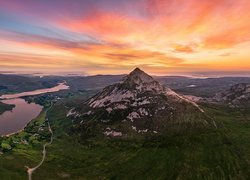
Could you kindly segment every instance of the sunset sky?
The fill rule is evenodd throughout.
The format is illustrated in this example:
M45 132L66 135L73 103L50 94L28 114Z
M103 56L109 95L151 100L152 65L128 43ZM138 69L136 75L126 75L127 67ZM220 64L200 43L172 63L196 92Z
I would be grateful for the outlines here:
M250 71L250 0L0 0L0 71L46 72L50 73L59 72L80 72L84 74L119 74L126 73L137 66L153 74L161 74L206 71Z

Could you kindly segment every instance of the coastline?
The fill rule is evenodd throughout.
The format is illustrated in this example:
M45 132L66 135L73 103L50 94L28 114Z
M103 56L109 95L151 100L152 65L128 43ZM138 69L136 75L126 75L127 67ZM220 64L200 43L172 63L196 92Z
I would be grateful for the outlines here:
M65 81L61 83L59 83L55 86L51 88L38 89L33 91L28 91L19 93L9 94L4 94L0 96L0 101L5 100L19 98L30 96L34 96L36 95L49 93L56 92L62 90L66 90L70 88L67 84L66 86L66 81Z
M28 127L29 124L30 123L38 117L42 114L40 113L43 113L45 109L44 106L43 108L39 114L34 118L30 121L29 122L29 123L28 123L21 129L12 133L11 133L4 135L0 135L0 137L9 137L13 135L15 135L24 131L25 131L25 128Z

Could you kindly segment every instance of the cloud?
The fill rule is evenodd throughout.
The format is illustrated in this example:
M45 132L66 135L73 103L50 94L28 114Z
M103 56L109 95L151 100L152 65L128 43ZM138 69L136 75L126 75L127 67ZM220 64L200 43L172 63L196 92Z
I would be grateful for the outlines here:
M30 68L34 67L41 68L58 68L73 67L77 67L77 64L74 63L74 61L69 61L71 60L60 57L42 55L26 54L8 54L0 53L0 66L3 67L18 67L23 68L21 67Z
M239 28L229 29L226 31L211 35L207 37L203 40L204 46L205 48L212 49L224 49L232 47L245 42L250 41L250 37L249 32L248 32L250 28L250 23L248 28Z
M195 48L198 46L194 44L184 45L180 44L176 44L173 46L173 50L174 52L187 53L194 53L195 52Z
M218 56L227 57L233 55L235 53L223 53Z
M33 45L49 47L51 46L56 48L68 50L76 48L84 48L88 46L89 45L102 44L102 42L97 40L93 38L88 36L87 39L85 35L82 35L82 38L76 39L74 40L73 38L69 39L62 39L50 37L46 37L41 35L28 34L24 33L9 31L0 31L0 36L3 39L15 42L23 43L27 45Z
M159 65L161 64L163 66L167 65L168 66L173 66L180 63L184 62L184 60L182 59L169 56L163 53L155 52L153 51L141 50L127 49L122 51L114 53L106 53L105 56L106 58L114 60L112 61L114 62L121 63L125 63L130 64L128 63L135 64L148 64L152 66L153 65Z

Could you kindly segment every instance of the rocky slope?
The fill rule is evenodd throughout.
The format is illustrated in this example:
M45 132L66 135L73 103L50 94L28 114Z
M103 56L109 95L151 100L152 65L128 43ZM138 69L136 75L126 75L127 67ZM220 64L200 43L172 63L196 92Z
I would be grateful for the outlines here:
M228 90L217 93L215 97L212 99L216 102L220 103L224 103L228 104L233 107L238 107L248 105L250 105L250 84L246 83L242 83L234 85Z
M75 126L85 132L92 132L94 135L97 131L106 136L129 136L135 134L169 134L178 132L180 133L184 130L205 127L209 127L211 122L202 109L195 103L179 95L170 89L163 86L147 74L138 68L136 68L120 82L113 85L108 86L89 100L78 105L70 110L67 115L73 121Z

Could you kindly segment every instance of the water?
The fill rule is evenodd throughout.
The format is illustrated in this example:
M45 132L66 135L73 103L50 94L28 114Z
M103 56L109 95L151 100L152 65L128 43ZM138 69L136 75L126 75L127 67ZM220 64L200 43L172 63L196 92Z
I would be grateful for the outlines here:
M70 87L64 84L66 83L60 83L56 86L51 88L41 89L36 90L32 91L25 92L21 93L13 94L8 94L0 96L0 99L10 99L23 97L27 96L31 96L47 93L52 92L56 92L60 90L67 89Z
M6 104L15 104L15 108L11 111L6 111L1 115L0 116L0 135L6 135L22 130L26 125L29 121L37 117L41 111L42 110L42 106L39 105L34 103L27 103L24 99L18 98L17 99L13 99L3 100L2 102Z
M8 94L0 96L1 99L6 99L1 101L2 102L6 104L14 104L15 106L12 111L6 111L1 115L0 116L0 135L9 135L13 133L15 133L24 129L24 128L30 121L38 116L42 110L43 107L37 104L33 103L29 103L19 97L38 95L38 94L42 94L50 92L54 92L65 89L68 89L69 87L63 83L59 83L58 85L52 88L43 89L15 94Z

